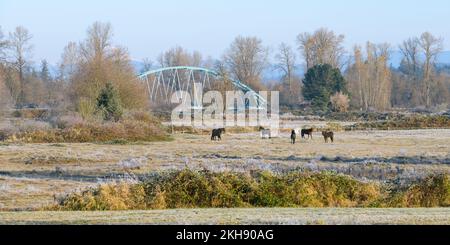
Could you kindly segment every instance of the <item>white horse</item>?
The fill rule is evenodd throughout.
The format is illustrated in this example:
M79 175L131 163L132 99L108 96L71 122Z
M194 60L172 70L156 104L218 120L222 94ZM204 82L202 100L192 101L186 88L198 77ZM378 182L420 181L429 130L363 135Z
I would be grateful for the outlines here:
M271 133L270 129L263 129L259 132L261 133L261 138L264 139L271 139Z

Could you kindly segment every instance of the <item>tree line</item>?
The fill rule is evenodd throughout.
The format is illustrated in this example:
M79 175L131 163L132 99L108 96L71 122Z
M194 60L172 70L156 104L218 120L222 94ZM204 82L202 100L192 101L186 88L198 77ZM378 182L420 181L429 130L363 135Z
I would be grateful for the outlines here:
M157 67L182 66L201 66L215 69L225 78L237 79L246 83L255 90L280 90L280 101L282 105L294 108L310 104L314 109L339 111L356 110L368 111L373 110L382 111L398 107L407 108L424 107L422 108L445 107L450 103L450 68L437 63L437 57L443 50L443 39L426 32L417 37L411 37L396 47L386 43L375 44L368 41L364 46L355 45L352 51L346 50L343 45L345 37L325 28L321 28L311 33L306 32L298 35L296 39L296 48L282 42L273 53L259 38L238 36L219 59L204 58L200 52L192 52L180 47L175 47L162 53L154 59L143 59L142 72ZM18 27L7 35L0 30L0 105L1 109L36 105L67 111L76 111L85 118L89 118L108 106L103 99L108 94L118 98L111 98L115 107L121 110L146 109L150 107L145 87L135 80L136 73L132 65L129 53L125 47L113 43L113 30L109 23L96 22L88 28L85 39L81 41L68 43L64 49L59 62L57 72L50 72L50 66L46 60L41 61L38 69L32 61L33 48L32 41L33 35L24 27ZM393 50L399 50L402 55L401 67L392 67L389 61ZM282 74L280 81L263 81L264 72L271 69ZM217 89L224 90L233 88L229 81L223 81ZM275 64L270 66L271 56ZM303 76L298 70L304 70Z

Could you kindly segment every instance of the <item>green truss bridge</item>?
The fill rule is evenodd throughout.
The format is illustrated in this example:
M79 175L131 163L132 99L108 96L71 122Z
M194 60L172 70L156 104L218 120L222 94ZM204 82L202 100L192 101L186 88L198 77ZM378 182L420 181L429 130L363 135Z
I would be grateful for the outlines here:
M171 95L178 91L183 91L188 92L193 99L193 93L194 83L201 83L204 93L218 87L226 81L229 81L233 86L236 91L239 90L246 94L246 97L254 99L257 108L263 107L267 105L267 100L244 83L238 80L228 78L213 70L198 67L182 66L175 67L169 67L153 70L143 73L138 76L139 80L145 84L148 91L149 99L153 102L160 104L170 104ZM248 99L244 103L248 108L249 104ZM250 105L254 107L255 105Z

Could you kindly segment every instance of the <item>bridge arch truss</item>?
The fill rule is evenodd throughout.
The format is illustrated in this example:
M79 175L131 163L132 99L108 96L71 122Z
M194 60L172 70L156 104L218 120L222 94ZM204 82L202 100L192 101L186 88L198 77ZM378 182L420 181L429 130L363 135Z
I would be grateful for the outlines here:
M166 104L170 104L171 97L175 92L180 91L188 92L193 99L193 88L195 83L200 83L203 89L203 93L212 90L226 81L230 81L235 90L239 90L246 94L246 97L253 97L258 109L267 105L267 100L258 93L242 82L234 79L226 78L217 72L216 71L204 68L187 66L178 66L176 67L167 67L154 70L143 73L138 76L139 80L145 84L149 98L152 102L156 102ZM184 103L186 98L179 98ZM248 106L250 102L246 101L244 103Z

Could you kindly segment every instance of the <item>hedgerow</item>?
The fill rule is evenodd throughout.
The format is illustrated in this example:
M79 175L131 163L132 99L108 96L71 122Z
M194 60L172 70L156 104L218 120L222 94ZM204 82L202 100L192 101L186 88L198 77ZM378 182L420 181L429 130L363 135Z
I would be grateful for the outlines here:
M347 176L328 172L316 173L293 173L282 175L277 175L267 172L259 172L250 174L238 173L215 173L207 171L200 172L187 170L165 173L139 183L127 183L105 184L86 190L81 193L72 193L59 200L57 205L50 207L57 210L122 210L155 209L198 208L276 207L445 207L450 206L450 182L448 175L441 175L431 176L402 190L392 190L376 183L366 183Z

